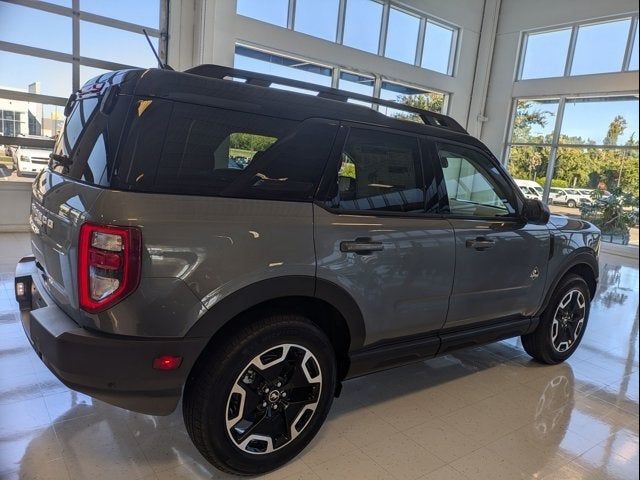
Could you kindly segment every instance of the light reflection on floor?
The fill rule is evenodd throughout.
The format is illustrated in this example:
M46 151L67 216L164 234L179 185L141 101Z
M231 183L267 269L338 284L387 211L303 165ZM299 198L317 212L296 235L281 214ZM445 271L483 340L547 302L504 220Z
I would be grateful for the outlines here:
M325 479L516 479L520 478L583 479L638 479L638 261L603 254L600 289L592 307L590 322L582 345L568 363L551 367L530 362L517 338L347 382L320 434L299 458L268 478ZM67 389L50 374L30 348L19 325L10 271L5 268L0 284L0 479L180 479L227 478L208 465L188 440L179 411L167 417L154 417L127 412ZM0 266L11 262L0 259Z

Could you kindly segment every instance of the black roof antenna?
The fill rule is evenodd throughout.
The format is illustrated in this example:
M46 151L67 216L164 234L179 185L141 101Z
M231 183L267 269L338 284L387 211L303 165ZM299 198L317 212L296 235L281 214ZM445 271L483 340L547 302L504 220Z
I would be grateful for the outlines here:
M173 68L171 67L167 64L162 62L154 46L151 41L149 36L147 33L146 29L143 28L142 30L152 51L158 62L159 69L160 68L165 70L169 70L173 71Z

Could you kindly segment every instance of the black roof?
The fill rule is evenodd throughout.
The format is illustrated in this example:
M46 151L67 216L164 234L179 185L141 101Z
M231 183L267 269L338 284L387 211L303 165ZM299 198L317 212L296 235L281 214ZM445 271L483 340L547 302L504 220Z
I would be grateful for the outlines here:
M119 83L122 93L162 98L301 121L308 118L326 118L344 121L365 123L423 135L427 135L474 145L489 153L488 149L478 140L471 136L451 117L386 100L290 79L214 65L202 65L182 72L158 69L135 69L106 74L90 82ZM413 122L387 116L368 106L348 102L349 99L388 107L421 117L424 123ZM318 93L313 95L277 88L281 85ZM244 83L233 79L244 79Z

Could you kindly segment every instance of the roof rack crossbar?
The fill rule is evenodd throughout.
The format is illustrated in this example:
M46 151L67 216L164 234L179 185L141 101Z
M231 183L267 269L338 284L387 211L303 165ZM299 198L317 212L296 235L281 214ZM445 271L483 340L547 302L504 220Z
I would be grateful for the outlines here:
M217 79L244 79L247 84L269 87L275 84L316 92L318 97L345 102L349 99L374 104L409 113L419 116L426 125L440 127L463 133L468 133L459 123L450 116L387 100L356 93L283 77L259 73L222 66L209 64L204 64L184 71L187 73Z

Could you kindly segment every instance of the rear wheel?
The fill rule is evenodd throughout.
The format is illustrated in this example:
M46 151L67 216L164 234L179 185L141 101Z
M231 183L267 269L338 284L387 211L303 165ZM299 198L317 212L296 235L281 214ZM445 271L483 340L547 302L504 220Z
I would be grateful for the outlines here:
M574 200L570 200L567 202L567 206L571 208L576 208L576 202Z
M551 298L549 304L541 316L539 325L535 331L530 334L522 336L524 350L536 360L548 364L557 364L569 358L578 346L583 336L587 323L590 310L590 292L588 286L583 278L577 275L570 275L561 281Z
M297 315L277 314L262 319L242 330L224 345L212 345L212 352L201 362L190 376L185 391L183 405L184 420L191 439L203 456L219 469L240 475L253 475L267 472L282 465L297 455L313 438L321 426L330 408L335 390L336 374L335 359L332 346L322 331L306 319Z

